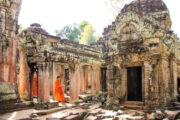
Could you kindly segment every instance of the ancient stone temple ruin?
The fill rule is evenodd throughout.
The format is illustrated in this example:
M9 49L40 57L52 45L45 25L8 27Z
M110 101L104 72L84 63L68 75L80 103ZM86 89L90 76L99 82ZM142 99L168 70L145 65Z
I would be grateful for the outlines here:
M73 100L78 98L79 93L83 93L90 90L90 93L95 94L100 90L100 75L101 67L104 62L102 58L102 53L100 48L90 47L92 46L81 45L75 42L57 37L49 35L39 24L33 24L26 30L24 30L20 36L19 43L19 73L20 79L19 77L20 84L25 83L19 86L21 100L27 97L33 98L33 78L36 73L37 77L37 88L38 99L45 102L49 101L51 94L53 97L54 91L54 85L56 78L59 74L63 74L64 78L62 83L66 86L65 90L69 86L69 94ZM70 80L69 85L66 82ZM25 88L24 90L25 86L30 86ZM25 95L26 90L27 94Z
M108 95L109 105L113 107L113 104L125 103L129 101L140 101L144 106L151 107L167 104L169 102L177 96L177 84L178 72L179 50L179 40L175 34L171 30L171 21L170 17L169 12L165 4L160 0L136 0L125 6L117 17L115 21L106 30L105 28L104 37L105 50L104 54L105 58L105 62L107 66L107 75Z
M179 39L171 30L171 20L169 12L166 6L162 0L135 0L129 4L125 5L124 7L111 25L104 29L103 37L98 41L89 46L80 44L76 42L51 35L37 23L32 24L31 26L19 34L17 33L18 29L17 25L19 9L20 11L21 0L1 0L0 4L2 7L0 10L0 71L0 102L4 102L17 99L26 100L33 100L33 98L37 96L38 102L47 102L54 97L54 83L58 75L62 74L63 76L64 91L69 95L72 102L77 99L80 94L87 93L95 95L99 93L100 91L107 92L107 100L103 105L110 109L118 108L122 105L127 105L135 104L140 105L143 109L167 105L171 101L176 99L177 95L177 89L179 84L180 72ZM38 87L34 96L34 84Z

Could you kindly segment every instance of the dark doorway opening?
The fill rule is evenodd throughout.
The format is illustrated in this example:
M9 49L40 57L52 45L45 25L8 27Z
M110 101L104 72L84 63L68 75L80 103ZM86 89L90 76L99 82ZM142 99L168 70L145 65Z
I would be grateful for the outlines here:
M68 94L69 94L69 93L70 87L69 89L70 85L69 73L69 69L65 69L65 93Z
M128 101L142 101L142 68L140 67L131 67L127 68L127 79L128 95Z
M29 80L30 80L29 83L30 87L29 85L30 89L30 99L33 100L33 98L37 98L38 96L38 72L37 65L34 63L28 63L29 69L30 67Z
M177 89L179 95L180 93L180 78L178 78L177 83L178 84Z
M107 91L107 87L106 78L107 80L106 76L107 68L101 68L101 90L103 91Z

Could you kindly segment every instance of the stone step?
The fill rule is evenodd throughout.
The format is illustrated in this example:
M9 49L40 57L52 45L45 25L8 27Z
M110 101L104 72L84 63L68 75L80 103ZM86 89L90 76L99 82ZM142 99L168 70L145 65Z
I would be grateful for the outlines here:
M58 107L59 102L55 102L57 101L53 102L43 103L36 103L34 104L34 108L38 110L49 109Z
M126 105L133 105L144 106L144 102L138 101L127 101L123 104Z
M1 105L0 110L0 114L9 112L23 110L29 108L33 108L33 102L29 101L23 101L25 102L14 103L16 102L12 103L0 103L0 107Z
M125 106L124 104L124 108L128 109L139 110L144 110L146 108L144 106L134 105L130 104L126 104Z

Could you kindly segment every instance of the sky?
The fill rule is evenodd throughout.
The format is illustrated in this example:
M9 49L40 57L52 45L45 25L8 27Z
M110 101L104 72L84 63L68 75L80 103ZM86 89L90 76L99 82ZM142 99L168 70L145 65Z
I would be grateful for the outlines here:
M85 20L86 21L90 22L93 26L94 30L95 28L96 35L102 35L103 29L112 22L115 18L114 14L112 12L105 2L105 0L23 0L20 13L19 20L19 24L20 24L25 28L29 27L31 23L37 23L41 24L44 29L48 32L53 35L55 35L55 30L59 30L63 28L64 26L75 23L79 24L81 22ZM174 30L176 34L180 37L180 15L178 11L180 12L180 0L164 0L164 1L169 9L172 22L172 30ZM127 3L133 0L126 0Z

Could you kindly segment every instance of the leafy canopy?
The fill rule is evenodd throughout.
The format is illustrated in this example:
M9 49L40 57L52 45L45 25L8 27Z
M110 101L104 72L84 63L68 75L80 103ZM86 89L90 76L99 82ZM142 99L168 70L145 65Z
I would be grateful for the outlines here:
M96 39L94 35L94 31L92 26L93 25L89 24L85 26L84 30L81 34L81 37L79 41L80 44L90 45L91 43L96 42Z
M56 30L55 33L56 31L56 36L64 38L78 42L79 36L80 38L80 33L77 27L77 24L72 24L74 25L67 25L60 30Z
M98 36L94 36L94 30L92 26L89 22L86 21L82 21L77 27L77 24L69 25L67 25L60 30L56 30L56 36L63 38L67 38L66 39L75 41L80 43L81 44L89 45L94 42L96 42L99 37L100 36L96 37Z
M83 21L79 24L78 29L80 32L83 32L85 27L89 24L90 24L90 23L86 21Z

